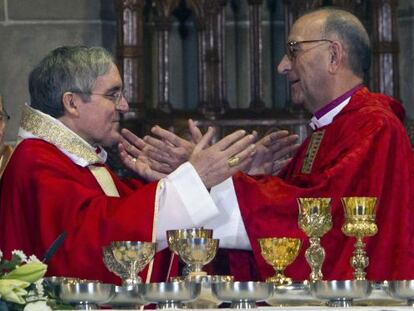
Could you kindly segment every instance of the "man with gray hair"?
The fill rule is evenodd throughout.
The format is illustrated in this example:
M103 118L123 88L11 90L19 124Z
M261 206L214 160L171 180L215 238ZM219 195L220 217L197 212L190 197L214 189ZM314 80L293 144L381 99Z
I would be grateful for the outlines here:
M241 231L240 241L249 241L251 250L249 255L229 250L228 261L231 273L240 279L265 279L275 273L263 259L257 239L267 237L299 237L304 244L295 262L286 269L286 274L296 280L308 279L311 271L305 257L305 251L309 246L308 238L298 227L298 198L330 198L333 228L320 239L327 256L322 267L323 278L341 280L354 278L354 270L349 261L353 254L355 239L344 235L341 228L344 223L344 209L341 203L343 197L377 197L376 217L379 232L367 240L366 250L369 258L366 277L371 280L414 279L414 210L411 205L414 199L414 158L409 139L403 126L404 110L400 103L385 95L372 93L363 84L364 73L369 69L371 54L369 36L361 23L352 13L331 7L325 7L305 14L294 23L289 34L285 54L278 67L278 72L286 76L291 89L292 102L305 107L313 115L310 124L314 133L303 142L291 162L276 176L252 176L238 172L221 190L227 196L222 201L228 212L241 211L241 216L234 225L246 228ZM159 145L154 137L143 149L163 148L165 153L174 154L174 148L168 144ZM171 136L157 129L156 134L164 140Z
M103 148L120 142L121 137L118 131L120 115L129 109L123 91L123 82L110 54L102 48L76 46L57 48L48 54L30 73L29 82L31 105L24 107L19 132L19 142L2 178L0 188L0 249L8 256L15 248L42 258L53 241L59 236L67 236L62 245L51 258L48 269L48 275L76 277L114 283L120 283L119 279L104 267L102 248L113 241L122 240L159 242L155 263L143 273L144 279L155 281L166 280L169 266L169 253L163 251L166 245L165 229L196 227L220 217L220 212L207 191L250 163L255 151L254 136L238 130L209 147L213 132L210 128L204 136L198 133L199 140L188 161L160 181L148 182L137 180L122 181L105 166L107 154ZM145 179L153 180L160 176L149 167L149 163L144 156L133 160ZM239 160L230 167L227 160L235 156ZM195 131L195 127L190 125L190 130Z

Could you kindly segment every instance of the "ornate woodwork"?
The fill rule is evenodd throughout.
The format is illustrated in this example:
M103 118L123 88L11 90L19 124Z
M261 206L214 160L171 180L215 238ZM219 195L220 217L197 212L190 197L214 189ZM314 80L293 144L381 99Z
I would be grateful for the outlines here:
M264 131L269 127L286 126L300 132L301 136L306 136L305 116L301 110L296 115L288 112L292 110L289 103L289 90L286 85L285 98L285 106L283 110L271 108L271 103L266 103L263 99L263 59L262 16L263 6L276 7L275 0L238 0L238 7L243 1L248 7L248 24L249 44L240 48L247 48L249 56L250 103L247 109L230 109L226 93L225 62L226 25L225 10L228 1L222 0L115 0L118 8L118 61L122 70L127 96L133 111L140 113L130 115L129 121L142 124L147 128L152 124L159 123L172 129L183 128L187 117L193 117L201 126L216 125L219 133L223 134L237 126L260 129ZM368 82L372 90L386 93L399 98L398 45L396 18L397 0L381 0L377 1L365 0L283 0L284 32L286 38L292 24L295 19L306 11L326 5L335 5L351 11L357 15L369 29L373 44L372 71ZM170 79L169 64L170 60L169 37L173 15L179 16L173 11L185 7L186 13L191 12L197 38L195 47L198 58L197 62L198 94L197 111L173 110L170 100ZM145 103L143 90L153 86L144 84L143 78L150 75L144 72L144 57L153 57L153 52L145 54L143 43L145 14L153 14L153 18L146 21L146 27L153 27L158 43L156 53L158 78L156 82L158 103ZM136 108L156 106L156 110L146 109L142 112ZM284 40L283 36L272 34L278 40ZM157 111L171 112L169 115L158 114ZM185 28L190 23L182 23L180 27ZM147 10L150 4L154 10ZM145 59L150 64L152 59ZM273 11L269 16L275 16Z
M164 112L171 112L172 110L169 93L170 88L169 83L170 72L169 71L169 33L171 29L172 15L173 10L177 7L179 0L154 0L155 16L154 21L155 29L157 33L158 55L157 61L158 67L158 103L157 108Z
M224 62L224 43L225 45L224 27L225 17L224 12L225 0L187 0L188 7L194 12L198 34L198 61L199 93L199 111L207 118L214 119L225 113L228 105L225 95Z
M143 11L146 0L115 0L118 19L117 29L118 27L117 46L117 62L124 80L126 96L129 102L131 111L132 118L138 116L138 107L143 107L143 100L144 80L143 82L144 70L143 64L144 60L143 29L144 20Z

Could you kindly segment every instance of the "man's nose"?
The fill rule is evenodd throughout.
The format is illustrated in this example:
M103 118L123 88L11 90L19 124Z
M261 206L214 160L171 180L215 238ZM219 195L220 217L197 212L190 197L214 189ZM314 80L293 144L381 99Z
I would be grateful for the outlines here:
M277 70L279 74L287 74L291 69L291 62L288 58L286 54L285 54L277 67Z
M119 111L123 113L130 111L129 110L129 105L127 100L123 95L119 103L116 108Z

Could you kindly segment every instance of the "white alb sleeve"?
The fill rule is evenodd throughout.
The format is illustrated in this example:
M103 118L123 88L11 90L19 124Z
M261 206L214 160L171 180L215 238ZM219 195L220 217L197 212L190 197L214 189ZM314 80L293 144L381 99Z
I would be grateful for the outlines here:
M210 193L212 198L220 212L220 218L217 217L206 223L206 228L210 227L214 228L213 236L220 239L220 247L238 249L251 250L251 245L241 216L232 178L229 178L220 184L213 187Z
M191 228L205 226L206 222L214 218L219 216L219 211L196 171L190 163L186 162L169 175L160 181L159 196L159 206L157 223L156 228L157 243L158 245L157 249L160 250L167 247L166 234L166 230Z

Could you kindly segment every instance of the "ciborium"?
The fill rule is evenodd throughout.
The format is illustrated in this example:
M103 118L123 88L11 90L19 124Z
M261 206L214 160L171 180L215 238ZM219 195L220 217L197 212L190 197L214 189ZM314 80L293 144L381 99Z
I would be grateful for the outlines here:
M296 258L298 254L300 249L301 243L300 239L283 237L284 238L264 238L258 239L261 249L261 253L267 263L271 265L275 269L276 273L275 275L267 278L266 281L274 283L277 285L288 285L292 283L291 278L285 276L284 273L285 268L293 262Z
M151 242L131 241L115 241L110 244L109 247L112 251L114 259L119 263L118 269L122 268L124 272L121 272L118 270L123 282L123 286L135 285L141 283L141 279L138 274L138 273L144 269L146 265L150 262L155 254L156 248L156 243Z
M182 239L193 238L213 238L213 229L206 229L201 227L199 228L180 229L172 230L166 230L167 240L170 249L175 255L179 256L178 249L178 241ZM182 274L184 277L188 276L190 272L194 270L194 267L190 266L192 265L187 263L182 272Z
M365 245L362 239L367 236L372 236L376 234L378 229L375 223L375 209L377 198L373 197L345 197L341 199L344 207L345 217L345 221L342 230L345 235L349 236L356 237L355 249L351 258L350 263L354 270L354 276L355 280L365 280L366 274L364 270L369 264L369 259L364 249Z
M192 268L188 272L188 277L199 275L206 275L207 273L202 270L203 266L207 264L213 260L217 252L219 244L219 240L210 238L190 238L186 239L180 239L177 243L177 247L178 253L182 261L186 263L189 268Z
M330 209L330 198L298 198L299 210L299 215L298 222L300 227L309 238L310 244L309 248L305 251L305 256L308 263L311 268L310 281L314 282L323 278L322 269L322 265L325 258L325 252L320 243L320 238L332 228L332 219Z

